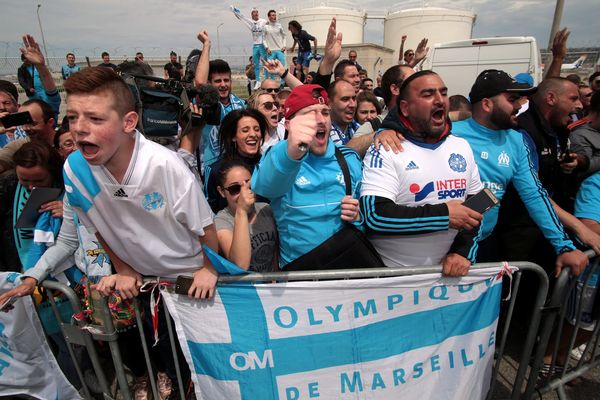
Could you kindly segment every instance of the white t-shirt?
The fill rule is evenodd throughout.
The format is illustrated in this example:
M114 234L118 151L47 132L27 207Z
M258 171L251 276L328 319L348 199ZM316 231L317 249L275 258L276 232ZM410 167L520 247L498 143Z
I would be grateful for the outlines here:
M444 140L434 145L415 143L407 140L402 143L403 151L397 154L383 149L377 152L372 145L364 158L361 196L371 195L387 198L400 205L411 206L419 206L427 204L438 204L453 200L464 201L467 196L478 192L483 188L471 149L466 140L451 135ZM387 266L418 266L439 264L448 251L457 233L453 228L443 231L412 235L370 235L369 238Z
M185 273L191 273L203 266L203 255L199 237L204 235L204 227L212 225L214 216L196 179L176 153L148 140L136 131L134 150L122 184L118 183L105 167L89 165L79 151L72 153L65 163L65 189L70 202L82 223L91 231L100 233L114 253L142 275L172 277Z
M267 149L281 141L285 139L285 126L283 122L279 120L277 127L275 135L271 135L267 131L264 141L263 145L261 147L261 152L264 153Z

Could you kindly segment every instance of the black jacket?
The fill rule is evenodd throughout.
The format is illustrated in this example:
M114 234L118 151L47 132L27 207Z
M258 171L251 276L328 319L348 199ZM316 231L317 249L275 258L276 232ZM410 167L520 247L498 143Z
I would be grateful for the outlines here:
M23 63L18 69L18 80L20 85L24 90L28 97L32 95L30 89L34 88L34 78L33 69L36 68L32 65L27 66Z

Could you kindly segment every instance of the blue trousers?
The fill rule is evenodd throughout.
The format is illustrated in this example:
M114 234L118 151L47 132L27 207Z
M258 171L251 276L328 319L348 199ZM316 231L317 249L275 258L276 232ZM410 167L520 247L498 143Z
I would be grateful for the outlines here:
M267 54L264 45L260 44L253 44L253 61L255 72L255 76L257 81L261 81L260 75L261 69L261 60L266 58ZM263 76L266 76L266 72L267 71L263 72Z
M283 51L279 50L272 50L270 55L267 56L269 60L272 60L276 59L280 61L281 65L285 66L286 64L285 55ZM276 80L276 75L274 74L267 74L267 78L271 79Z

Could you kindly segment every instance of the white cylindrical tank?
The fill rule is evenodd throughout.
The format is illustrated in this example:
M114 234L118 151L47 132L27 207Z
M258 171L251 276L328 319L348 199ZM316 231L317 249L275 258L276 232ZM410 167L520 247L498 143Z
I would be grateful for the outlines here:
M402 35L408 35L404 50L410 49L414 50L422 38L429 38L428 47L436 43L467 39L472 38L472 29L477 15L471 11L429 7L423 8L412 8L388 13L385 18L384 27L384 46L395 51L394 57L398 56Z
M326 39L328 30L332 17L335 16L337 21L337 31L343 33L343 40L344 44L358 44L363 43L364 35L364 26L366 22L366 11L324 6L315 7L300 9L281 9L278 13L280 22L288 34L286 39L289 49L294 42L288 29L288 23L292 20L298 21L302 26L302 28L317 39L318 46L324 46Z

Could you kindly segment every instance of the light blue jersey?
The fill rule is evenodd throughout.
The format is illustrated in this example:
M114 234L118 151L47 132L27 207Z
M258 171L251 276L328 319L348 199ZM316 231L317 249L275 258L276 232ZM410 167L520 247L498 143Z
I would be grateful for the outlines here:
M467 140L473 151L483 185L491 190L500 201L506 192L508 184L512 182L528 210L529 214L558 253L575 249L573 244L565 232L554 210L547 193L540 182L533 164L529 148L523 134L512 129L504 130L491 130L477 123L473 118L452 124L452 133ZM499 205L485 213L481 232L482 238L488 237L498 221Z
M580 187L576 199L574 215L578 218L590 219L599 223L600 223L600 209L598 201L600 197L600 172L596 172L585 180Z
M287 151L287 140L282 141L267 150L252 176L251 187L255 193L269 199L278 228L280 240L280 268L318 246L342 228L344 223L341 218L341 200L346 195L344 177L336 158L333 142L330 138L326 152L323 156L317 156L309 152L301 160L294 160L289 157ZM362 164L357 153L346 147L339 147L347 162L352 181L351 185L353 197L358 198L360 191L360 184L362 176Z

